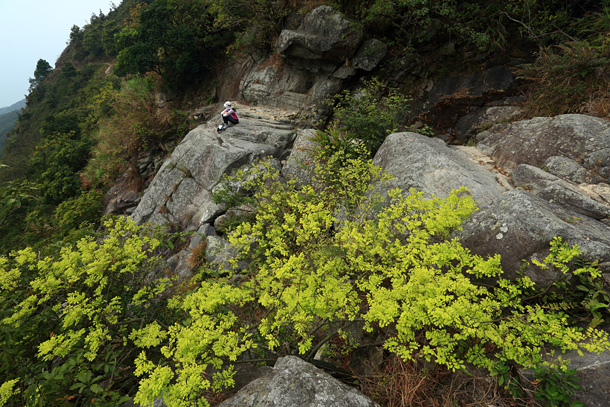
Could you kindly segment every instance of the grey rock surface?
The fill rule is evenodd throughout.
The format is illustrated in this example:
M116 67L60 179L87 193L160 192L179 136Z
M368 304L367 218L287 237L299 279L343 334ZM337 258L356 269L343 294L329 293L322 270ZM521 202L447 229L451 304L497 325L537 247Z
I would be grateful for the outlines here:
M352 61L355 68L367 71L372 71L381 61L385 56L387 52L387 45L382 41L375 39L369 39L362 44L354 56Z
M507 126L493 127L483 136L479 148L495 159L498 164L505 169L512 170L519 164L529 164L535 166L542 166L550 157L561 156L574 160L587 170L590 177L599 176L607 181L610 176L610 122L599 118L577 114L567 114L554 117L541 117L513 123Z
M522 109L517 106L512 106L492 106L476 109L471 113L460 118L457 122L454 129L456 138L459 140L463 140L468 136L472 135L479 132L484 128L505 121L509 121L518 116L522 113Z
M297 131L297 136L290 155L282 169L282 175L288 179L292 179L296 181L298 185L306 185L312 183L313 173L313 167L311 164L311 153L317 144L310 138L315 134L315 130L311 129Z
M487 169L471 160L467 155L454 148L450 148L441 140L427 137L414 133L396 133L387 137L374 158L374 164L380 166L395 178L387 184L387 189L397 187L404 191L414 188L442 198L447 197L452 190L466 186L475 201L482 207L488 206L499 198L506 189L497 181L495 176Z
M291 124L275 120L253 109L240 109L240 123L229 128L220 134L216 133L214 124L201 125L189 133L165 162L142 197L140 202L131 217L137 222L149 221L158 224L174 223L191 230L197 229L202 223L208 222L219 214L220 209L212 200L211 191L219 181L222 175L244 165L254 163L259 159L271 156L279 157L283 149L292 143L295 135Z
M512 178L516 186L523 187L533 194L542 198L549 202L554 202L567 209L597 220L602 220L610 217L610 206L604 204L600 196L597 201L585 193L585 191L579 190L579 186L559 178L538 168L525 164L521 164L516 167L512 173Z
M589 172L577 162L569 158L561 156L551 156L544 162L543 167L550 173L555 175L560 178L568 180L577 183L582 183L590 181Z
M378 405L357 391L346 385L312 365L294 356L289 356L278 359L272 372L251 382L239 391L234 397L221 403L218 407L330 407L373 407Z
M276 50L281 54L301 59L314 60L325 60L340 63L353 55L362 39L362 34L352 26L350 22L340 13L330 6L320 6L305 15L302 24L295 30L283 30L276 42Z
M387 46L381 41L374 39L364 42L360 30L335 9L329 6L320 6L301 17L299 22L291 21L280 34L275 44L278 55L252 64L243 76L239 86L239 96L250 104L284 108L295 111L311 125L328 114L328 107L323 104L326 98L340 92L343 87L343 82L356 74L357 69L369 71L375 68L387 53Z

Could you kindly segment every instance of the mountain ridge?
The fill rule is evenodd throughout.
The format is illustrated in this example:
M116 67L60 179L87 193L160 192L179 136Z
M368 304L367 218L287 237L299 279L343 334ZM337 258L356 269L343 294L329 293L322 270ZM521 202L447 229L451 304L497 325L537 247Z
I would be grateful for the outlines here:
M1 115L15 111L24 108L26 105L26 100L25 98L9 106L0 108L0 115Z

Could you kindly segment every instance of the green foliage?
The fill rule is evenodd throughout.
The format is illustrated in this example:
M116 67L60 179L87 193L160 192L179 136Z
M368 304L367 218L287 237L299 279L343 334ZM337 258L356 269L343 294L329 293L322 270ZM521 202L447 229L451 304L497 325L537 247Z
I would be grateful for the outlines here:
M532 261L536 265L544 269L553 268L560 271L560 277L539 292L534 292L530 295L535 297L546 306L556 310L564 311L578 322L588 322L590 327L595 327L606 320L610 304L610 295L599 270L597 261L591 262L583 261L580 257L580 249L575 245L570 247L560 238L556 238L551 241L549 254L543 263Z
M34 90L35 88L39 86L52 70L51 65L47 61L43 59L39 59L37 63L36 68L34 74L34 78L30 78L30 91Z
M374 78L363 82L361 91L353 94L348 91L344 91L336 96L332 100L328 100L327 104L334 105L333 112L333 121L329 132L330 144L343 149L355 140L364 144L373 155L383 142L386 136L400 128L408 112L409 98L401 94L395 89L386 90L380 79ZM324 139L319 141L324 143Z
M99 15L92 14L89 24L84 29L82 38L83 48L87 51L87 55L98 58L106 56L104 44L102 41L103 30L103 26L106 19L106 16L100 11Z
M289 12L288 6L283 2L276 0L211 0L209 9L215 18L215 25L220 28L228 29L236 33L235 41L230 47L241 51L250 52L257 50L271 51L278 36L283 27L283 23Z
M395 37L406 42L410 49L437 48L449 42L465 47L470 52L500 53L512 42L525 38L534 43L543 45L553 41L567 40L574 31L573 16L591 5L584 1L575 0L569 1L554 0L548 1L494 1L472 0L461 1L445 0L361 0L356 7L356 14L372 31L382 31L394 27Z
M4 114L0 114L0 154L2 153L4 141L5 134L12 131L16 124L18 118L19 112L16 110Z
M468 364L483 367L496 374L499 366L519 365L532 367L545 364L541 355L550 347L563 351L583 348L598 351L610 348L604 333L590 328L586 331L570 326L565 315L534 302L524 303L523 296L535 285L529 278L522 278L514 282L503 279L499 255L485 259L471 253L449 235L477 208L465 190L454 191L445 199L425 199L422 192L391 190L386 198L373 193L373 185L380 181L380 171L361 156L354 158L336 158L348 165L330 168L338 174L329 177L328 158L315 160L321 166L312 185L297 187L293 182L283 180L269 163L255 168L238 180L256 209L255 219L240 224L227 237L237 254L230 265L210 273L197 289L172 301L172 306L183 310L185 320L166 329L155 326L134 333L133 339L144 349L136 363L136 374L143 377L136 400L146 405L162 394L174 405L206 404L205 393L211 389L231 385L231 365L243 352L254 358L270 358L285 354L299 354L310 359L322 345L334 337L349 338L348 327L356 323L371 331L381 331L385 338L385 348L406 360L421 358L455 369L463 369ZM147 354L158 348L166 358L155 364ZM567 254L560 250L552 261L559 265L569 260ZM494 278L498 284L492 287L476 283L482 278ZM557 358L548 365L564 367L566 363ZM354 181L351 188L337 182L341 179ZM215 378L206 373L211 366L216 373Z
M81 140L75 139L75 134L60 134L47 138L44 143L38 146L31 162L31 166L34 172L34 177L41 185L41 195L45 201L51 204L57 204L80 193L80 179L77 172L83 168L87 161L91 143L87 140Z
M607 116L610 112L610 76L606 68L610 60L610 39L606 38L599 46L585 40L568 42L551 47L541 49L538 57L535 62L522 68L519 73L521 77L532 81L532 90L527 104L531 115L538 115L551 116L566 113L587 113L603 117Z
M59 204L55 210L54 217L55 224L61 234L65 234L74 229L78 229L80 225L86 222L94 224L98 223L100 219L104 195L101 191L91 190L73 198L66 200Z
M133 382L131 367L136 356L128 339L130 332L149 322L168 323L159 297L171 281L160 274L159 254L163 247L162 233L137 226L124 217L104 222L104 236L98 240L93 237L83 238L73 246L65 246L55 255L41 258L31 249L25 249L0 258L0 348L0 376L9 380L2 388L0 397L10 396L7 406L84 405L117 405L129 399L128 394Z
M8 400L12 395L18 393L14 389L15 384L19 381L18 379L14 379L3 383L0 387L0 407L4 406Z
M10 216L26 202L38 198L38 194L40 186L29 181L13 181L0 186L0 227L4 222Z
M166 84L173 89L178 89L194 82L209 70L217 55L221 54L226 44L225 33L214 28L214 21L209 12L207 2L202 0L157 0L143 9L136 24L125 27L117 34L118 56L116 70L118 75L135 74L145 74L151 71L160 74Z
M577 379L576 374L576 370L572 369L564 371L553 369L535 369L535 376L537 387L534 393L536 399L545 401L547 407L585 407L585 404L578 402L572 402L571 398L574 394L576 390L580 389L580 386L576 384Z

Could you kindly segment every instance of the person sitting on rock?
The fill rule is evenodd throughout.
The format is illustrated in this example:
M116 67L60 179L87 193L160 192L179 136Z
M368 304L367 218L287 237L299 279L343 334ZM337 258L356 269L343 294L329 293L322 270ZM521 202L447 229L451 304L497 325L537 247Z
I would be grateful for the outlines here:
M239 119L237 114L234 108L232 107L231 102L228 101L224 103L225 110L223 110L221 114L223 119L224 125L221 129L226 129L228 126L228 122L230 122L234 125L238 124L239 123Z

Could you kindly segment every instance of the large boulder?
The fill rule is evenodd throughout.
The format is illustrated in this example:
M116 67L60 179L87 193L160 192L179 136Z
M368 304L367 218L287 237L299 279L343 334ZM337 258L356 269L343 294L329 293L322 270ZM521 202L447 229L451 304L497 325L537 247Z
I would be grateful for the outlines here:
M519 164L529 164L535 166L541 166L552 157L561 156L572 160L581 165L587 172L586 176L599 182L603 180L607 181L610 176L610 122L599 118L578 114L567 114L554 117L539 117L506 125L494 126L488 131L478 134L477 138L481 141L478 146L482 151L493 157L500 166L507 170L512 170Z
M398 187L404 191L414 188L442 198L447 197L452 190L466 186L475 201L481 206L487 206L499 199L506 188L498 182L496 175L483 166L478 164L470 157L456 148L449 147L440 139L430 138L414 133L396 133L388 136L374 157L374 164L381 167L394 178L387 184L386 189Z
M218 407L283 407L287 406L296 407L374 407L378 405L356 390L348 386L310 364L294 356L279 358L272 371L266 375L251 382L243 388L233 397L221 403Z
M320 6L305 15L302 24L295 30L283 30L280 34L276 43L276 49L280 54L290 57L308 60L320 60L332 62L338 64L352 57L362 40L362 35L340 12L329 6Z
M295 180L298 185L306 185L312 183L314 174L312 163L312 155L313 151L316 147L316 143L311 138L316 134L314 129L299 130L290 155L282 169L282 175L288 179Z
M602 263L610 261L610 228L604 224L574 211L566 209L555 203L549 202L523 190L513 190L507 192L498 200L491 205L476 212L463 224L463 229L455 234L473 253L485 256L497 253L502 256L502 266L508 278L516 278L524 260L536 259L542 261L549 252L549 242L556 236L561 236L569 245L578 244L586 258L592 260L599 259ZM541 270L530 265L524 272L535 282L544 285L560 276L553 270Z
M144 194L132 215L133 219L138 222L152 222L158 224L176 224L190 230L197 230L201 225L212 221L222 213L222 208L213 202L211 194L223 174L268 156L278 157L293 141L295 136L292 124L274 120L253 110L240 109L240 124L230 127L218 135L213 124L202 125L191 131L177 147L165 162Z

